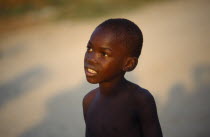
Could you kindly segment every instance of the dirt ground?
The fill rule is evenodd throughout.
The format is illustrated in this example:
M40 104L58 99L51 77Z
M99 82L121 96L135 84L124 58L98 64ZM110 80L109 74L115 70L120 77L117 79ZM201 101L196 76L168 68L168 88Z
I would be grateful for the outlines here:
M84 95L91 89L98 85L91 85L85 81L85 76L83 70L83 60L87 42L92 32L97 25L108 18L120 17L127 18L135 22L142 30L144 37L144 45L138 66L134 71L127 74L126 77L132 81L151 91L156 100L161 124L164 136L177 137L206 137L210 135L209 129L210 119L209 102L210 92L210 42L209 38L210 34L210 1L206 0L182 0L175 1L171 1L160 3L153 3L140 9L133 10L129 12L124 12L98 18L94 20L78 21L65 20L57 22L46 22L39 24L12 30L2 33L0 39L0 137L56 137L60 136L65 137L84 137L85 126L83 121L82 108L81 102Z

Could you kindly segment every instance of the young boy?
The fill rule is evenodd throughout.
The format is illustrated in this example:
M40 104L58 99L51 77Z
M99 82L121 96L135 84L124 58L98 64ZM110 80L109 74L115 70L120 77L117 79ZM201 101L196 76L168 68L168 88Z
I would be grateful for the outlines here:
M83 99L83 109L86 126L86 137L162 137L162 133L157 114L155 100L148 90L126 80L124 76L127 71L131 71L136 67L142 48L143 38L141 30L132 22L126 19L108 19L97 27L92 34L88 43L84 61L85 72L87 81L94 84L99 82L99 87L89 92Z

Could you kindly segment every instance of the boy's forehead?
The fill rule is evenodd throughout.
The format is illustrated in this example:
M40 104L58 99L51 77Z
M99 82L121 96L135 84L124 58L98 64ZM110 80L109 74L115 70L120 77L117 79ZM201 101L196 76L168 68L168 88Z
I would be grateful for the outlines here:
M119 39L117 37L116 32L115 32L109 28L104 28L98 27L100 28L96 28L92 34L90 40L90 41L104 43L114 45L112 44L117 45L115 44L119 45L121 41L119 41Z
M95 38L95 37L98 38L102 37L103 38L107 38L111 39L112 37L112 40L115 36L114 37L114 32L109 29L100 28L96 28L92 34L91 39L92 37Z

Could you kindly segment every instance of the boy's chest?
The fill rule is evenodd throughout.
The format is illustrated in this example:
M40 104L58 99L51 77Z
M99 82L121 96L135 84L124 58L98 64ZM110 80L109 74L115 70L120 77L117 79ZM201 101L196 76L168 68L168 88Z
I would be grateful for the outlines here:
M108 101L102 102L95 100L90 106L87 113L86 125L89 130L96 133L111 133L109 134L118 133L123 133L122 131L130 130L136 127L137 127L138 122L136 114L132 104L131 101L124 100L120 101Z

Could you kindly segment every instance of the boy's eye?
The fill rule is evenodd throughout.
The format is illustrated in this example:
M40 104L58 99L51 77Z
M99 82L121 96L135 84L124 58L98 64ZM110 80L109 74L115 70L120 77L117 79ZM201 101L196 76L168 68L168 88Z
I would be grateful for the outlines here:
M91 47L87 47L87 51L90 52L94 51L93 50Z
M102 52L102 55L106 57L108 57L108 54L104 52Z

